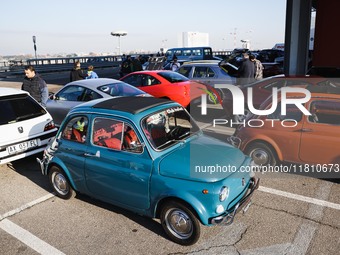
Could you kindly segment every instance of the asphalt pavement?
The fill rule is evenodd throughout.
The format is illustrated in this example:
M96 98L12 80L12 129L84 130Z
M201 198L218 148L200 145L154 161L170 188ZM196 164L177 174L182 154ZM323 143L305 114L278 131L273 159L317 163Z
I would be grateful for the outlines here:
M251 206L245 214L239 213L231 226L204 227L199 242L192 246L180 246L170 241L164 233L158 220L146 218L80 194L73 199L66 201L53 196L47 177L42 175L34 157L30 157L0 166L0 248L1 254L9 255L16 254L30 255L37 254L146 254L184 254L207 255L213 254L272 255L338 255L340 248L340 185L334 180L324 180L292 174L278 172L272 173L256 173L261 179L261 183L253 198ZM55 74L45 78L51 91L57 90L67 82L67 73L63 74ZM207 122L199 121L199 125L223 140L228 136L222 132L233 132L233 130L222 127L215 129ZM21 76L14 80L6 79L0 81L0 86L21 87ZM216 116L220 113L219 109L210 109Z

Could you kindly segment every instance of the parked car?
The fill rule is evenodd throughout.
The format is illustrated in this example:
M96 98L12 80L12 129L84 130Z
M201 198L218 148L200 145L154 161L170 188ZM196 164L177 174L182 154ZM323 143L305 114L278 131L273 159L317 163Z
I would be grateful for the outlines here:
M301 87L305 87L309 85L317 85L324 86L327 79L320 77L302 76L304 77L293 76L278 75L266 78L251 84L244 85L238 87L242 90L246 103L248 99L248 89L252 89L252 99L253 105L255 109L259 109L260 105L270 96L272 95L272 89L275 88L281 89L279 88L290 86ZM236 123L237 122L243 121L248 114L249 110L247 106L245 106L245 115L233 115L233 97L231 93L225 93L223 101L223 107L227 115L227 118L233 119Z
M60 126L61 123L71 108L82 103L95 99L104 98L118 97L123 96L151 96L146 93L130 85L125 83L118 80L105 78L101 78L97 79L88 79L71 82L62 87L59 91L52 95L50 97L47 102L46 107L52 116L55 122L56 126Z
M42 152L51 138L55 136L57 130L50 114L36 101L28 94L30 93L21 90L10 88L0 88L0 131L1 135L0 140L0 164L4 164L13 161Z
M258 54L257 59L264 63L276 62L275 61L275 59L279 57L284 57L284 52L283 50L275 49L262 49Z
M206 94L209 89L206 85L190 80L186 77L176 72L165 70L152 70L148 71L144 71L134 72L127 75L121 78L120 80L138 88L155 97L169 99L179 103L183 106L189 110L191 104L196 104L200 102L200 98L202 94ZM216 93L214 91L213 93L209 93L209 95Z
M238 68L230 63L226 63L222 65L223 62L214 60L205 60L207 61L201 60L203 61L196 61L186 62L181 66L177 72L183 75L191 80L197 81L203 83L212 87L218 92L220 97L223 98L224 94L222 89L217 89L215 85L218 84L236 84L236 78Z
M68 199L78 192L152 218L160 218L162 226L170 239L182 245L191 245L200 238L200 225L232 224L235 215L243 206L245 210L251 196L259 184L259 180L249 171L253 165L250 158L237 149L223 142L205 135L181 104L167 100L150 97L123 97L115 99L101 99L88 102L73 108L63 122L55 139L45 151L43 160L39 160L43 174L48 176L53 189L60 198ZM219 173L206 173L207 168L218 166L225 169ZM228 166L233 170L226 170Z
M312 115L305 115L293 104L288 105L286 115L281 115L281 105L279 100L277 108L275 112L267 116L258 116L250 115L246 120L246 126L240 125L233 136L229 139L247 154L251 156L258 165L276 165L283 161L304 164L316 165L317 164L340 164L340 88L336 88L328 86L308 86L306 87L311 93L311 99L304 105ZM256 119L258 123L263 122L263 126L254 128L247 124L250 119ZM259 109L268 109L272 105L270 97ZM290 99L301 97L301 94L296 94L290 93L287 98ZM273 125L272 119L276 120ZM284 125L280 124L284 121Z

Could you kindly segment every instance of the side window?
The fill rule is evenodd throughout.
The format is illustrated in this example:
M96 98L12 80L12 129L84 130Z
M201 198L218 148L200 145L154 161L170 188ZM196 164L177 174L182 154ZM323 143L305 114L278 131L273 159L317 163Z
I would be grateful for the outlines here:
M96 118L93 125L92 142L93 144L98 146L110 148L110 149L121 150L122 146L122 132L124 124L122 122L110 119L104 118Z
M206 68L204 67L195 67L195 69L193 75L194 78L206 78L207 76L206 72Z
M133 75L131 76L130 76L124 79L123 81L135 87L140 87L142 84L141 77L138 75L139 76Z
M214 71L209 67L207 67L207 77L214 77L215 75Z
M191 54L191 50L183 50L183 55L186 56L190 56Z
M178 72L188 78L189 78L189 74L190 74L191 67L185 66L183 66L179 68Z
M62 138L68 140L70 140L81 143L85 143L87 136L88 125L88 121L87 117L81 116L73 118L67 123L62 133Z
M129 124L125 124L124 128L123 143L122 149L126 151L137 153L141 153L142 151L142 146L140 140L139 140L136 132Z
M89 101L96 99L102 98L102 96L101 96L96 92L92 90L88 89L86 89L81 100L82 101L86 102Z
M277 109L272 114L268 115L268 119L273 119L286 120L291 119L296 121L299 122L301 121L303 115L299 108L298 108L294 105L287 105L286 114L287 115L281 115L281 104L278 104Z
M85 89L83 87L77 86L70 86L57 93L56 98L59 100L76 101L81 101L82 97L83 94Z
M194 49L193 51L193 55L198 56L202 56L202 50L200 49Z
M312 115L307 118L311 122L326 124L336 125L340 125L340 102L338 101L333 101L319 100L321 101L316 101L312 102L310 107L310 111Z
M142 80L142 86L147 86L160 84L160 83L157 79L152 76L148 75L143 75Z

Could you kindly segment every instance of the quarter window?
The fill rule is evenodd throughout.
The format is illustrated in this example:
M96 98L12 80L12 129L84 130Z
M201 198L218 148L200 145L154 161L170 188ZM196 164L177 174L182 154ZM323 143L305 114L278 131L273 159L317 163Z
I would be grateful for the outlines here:
M77 116L79 117L72 118L67 124L62 133L62 138L64 139L73 141L81 143L85 143L87 135L88 125L88 120L86 117L82 116Z

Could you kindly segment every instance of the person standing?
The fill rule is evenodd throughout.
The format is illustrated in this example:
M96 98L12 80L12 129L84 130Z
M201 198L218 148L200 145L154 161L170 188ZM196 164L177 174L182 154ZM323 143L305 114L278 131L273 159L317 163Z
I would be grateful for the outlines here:
M177 58L175 58L170 66L171 70L175 72L176 71L179 69L180 65L180 62L179 64Z
M30 93L31 96L39 103L44 107L46 107L46 103L48 98L48 89L46 83L36 71L34 67L30 65L31 66L26 66L24 70L25 74L25 76L21 89Z
M79 61L76 61L74 64L74 68L71 70L70 75L70 79L71 83L72 81L81 80L86 78L86 75L82 72L81 67L81 65Z
M87 76L86 79L94 79L99 78L96 72L93 71L94 68L93 65L92 65L88 66Z
M243 60L239 68L238 69L238 75L237 84L239 85L243 85L251 83L255 81L255 66L253 62L249 59L249 55L248 54L244 52L243 55Z
M256 57L255 56L251 54L249 57L250 61L252 61L254 63L255 67L255 80L262 80L263 78L263 70L264 68L260 60L256 59Z
M131 57L129 54L126 59L121 63L120 74L120 76L121 78L130 73L133 71L133 66L132 62Z
M141 71L143 70L142 65L140 60L141 58L139 55L138 57L133 59L132 61L133 71Z

